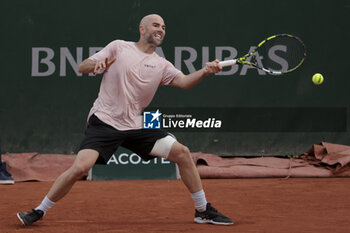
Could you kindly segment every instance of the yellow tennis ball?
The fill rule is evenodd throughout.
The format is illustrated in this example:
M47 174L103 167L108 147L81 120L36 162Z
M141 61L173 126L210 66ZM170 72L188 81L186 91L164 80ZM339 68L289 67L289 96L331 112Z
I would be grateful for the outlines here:
M319 85L323 83L324 79L323 75L319 73L317 73L313 75L312 80L312 81L315 85Z

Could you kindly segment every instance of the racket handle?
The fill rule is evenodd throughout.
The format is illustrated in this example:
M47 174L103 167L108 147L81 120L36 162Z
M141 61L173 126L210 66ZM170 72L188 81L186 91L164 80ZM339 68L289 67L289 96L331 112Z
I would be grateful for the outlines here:
M234 60L227 60L219 62L219 64L223 67L232 66L236 64L236 59L232 59Z

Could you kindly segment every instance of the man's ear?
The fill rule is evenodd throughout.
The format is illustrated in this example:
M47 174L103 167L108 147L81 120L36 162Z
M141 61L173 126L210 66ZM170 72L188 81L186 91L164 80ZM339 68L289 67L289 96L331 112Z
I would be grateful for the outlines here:
M143 35L145 31L144 27L142 26L144 25L140 25L139 27L140 35Z

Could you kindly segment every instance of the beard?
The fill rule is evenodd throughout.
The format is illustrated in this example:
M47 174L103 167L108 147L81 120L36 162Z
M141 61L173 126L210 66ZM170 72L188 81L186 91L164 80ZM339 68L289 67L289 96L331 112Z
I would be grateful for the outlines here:
M147 36L146 39L148 43L153 45L157 47L161 45L162 44L162 40L158 41L159 40L154 39L153 34L152 36L151 34Z

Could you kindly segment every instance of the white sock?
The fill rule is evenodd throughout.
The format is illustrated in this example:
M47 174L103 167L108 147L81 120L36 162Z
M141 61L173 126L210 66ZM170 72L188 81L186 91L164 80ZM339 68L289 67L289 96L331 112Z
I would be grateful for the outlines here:
M206 211L207 200L206 199L205 194L203 189L195 193L191 193L191 195L195 205L195 209L201 212Z
M34 209L37 210L39 209L43 211L44 213L45 215L46 213L55 203L56 202L53 202L50 200L49 199L46 195L45 197L39 206Z

